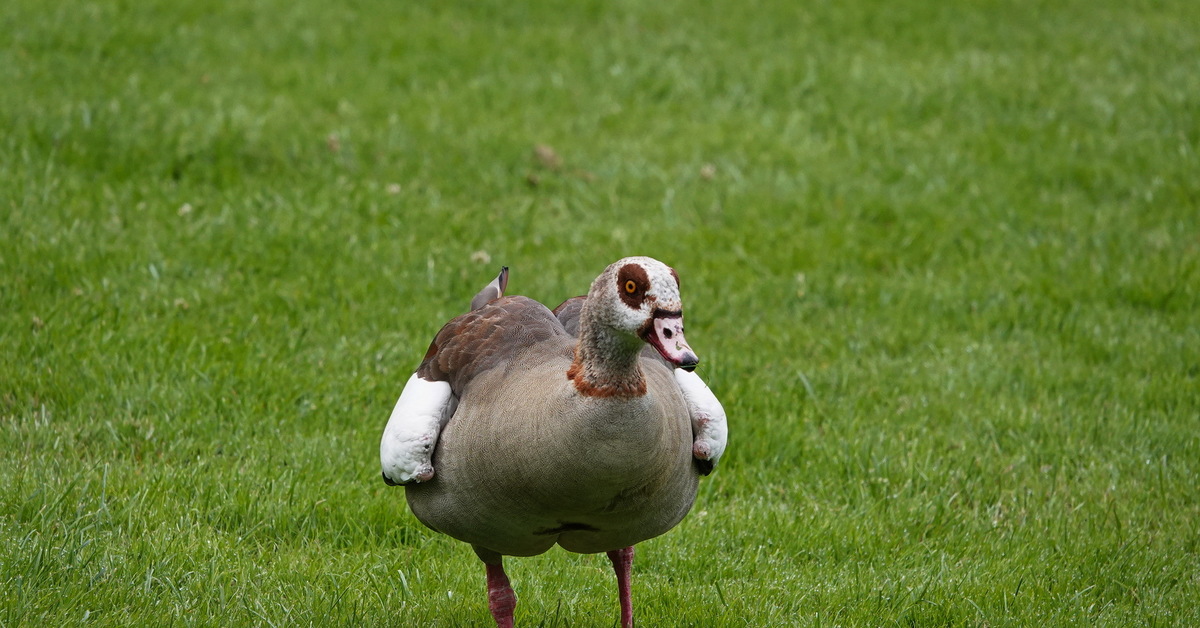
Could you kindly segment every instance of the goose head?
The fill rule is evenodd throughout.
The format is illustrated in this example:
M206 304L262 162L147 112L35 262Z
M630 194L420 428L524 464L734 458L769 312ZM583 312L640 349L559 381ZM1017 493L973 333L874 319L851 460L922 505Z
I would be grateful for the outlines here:
M674 269L651 257L627 257L608 266L592 284L581 317L580 341L614 346L606 347L616 352L638 354L643 343L649 344L669 363L689 371L694 369L699 359L685 340L679 279Z

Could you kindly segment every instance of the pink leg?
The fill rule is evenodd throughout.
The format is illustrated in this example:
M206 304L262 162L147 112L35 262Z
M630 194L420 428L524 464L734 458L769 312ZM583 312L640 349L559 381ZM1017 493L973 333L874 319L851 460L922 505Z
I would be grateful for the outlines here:
M621 628L633 628L633 617L630 579L632 562L634 554L633 545L622 549L610 551L607 554L612 563L616 575L619 593L621 612Z
M513 628L513 614L516 603L516 596L500 561L495 564L486 563L489 608L496 622L498 628Z

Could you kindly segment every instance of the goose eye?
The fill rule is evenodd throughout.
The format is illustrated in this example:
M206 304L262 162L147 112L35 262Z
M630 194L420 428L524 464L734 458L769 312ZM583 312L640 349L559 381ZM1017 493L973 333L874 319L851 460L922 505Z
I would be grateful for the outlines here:
M636 283L632 280L627 280L624 285L625 293L632 294L636 291L637 287Z

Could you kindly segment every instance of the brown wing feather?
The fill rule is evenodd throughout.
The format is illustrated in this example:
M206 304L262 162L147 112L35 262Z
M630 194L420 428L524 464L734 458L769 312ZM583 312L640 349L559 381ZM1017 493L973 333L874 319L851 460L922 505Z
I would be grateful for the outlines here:
M553 314L556 316L563 326L567 333L578 338L579 326L579 321L583 305L586 299L586 295L570 298L562 303L553 310Z
M506 366L515 355L533 344L557 338L561 341L564 351L569 351L574 342L551 311L536 301L520 295L497 299L480 308L451 319L437 334L417 371L421 378L431 381L448 381L455 395L461 397L473 378L486 370Z

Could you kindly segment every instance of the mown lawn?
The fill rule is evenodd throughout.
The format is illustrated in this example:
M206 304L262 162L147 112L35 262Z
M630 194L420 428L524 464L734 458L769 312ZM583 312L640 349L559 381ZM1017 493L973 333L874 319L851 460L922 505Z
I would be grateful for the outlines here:
M634 602L640 626L1200 625L1200 4L1189 0L737 2L287 2L11 0L0 4L0 514L0 626L487 626L483 568L467 546L424 529L379 477L377 442L394 400L436 330L505 264L513 269L510 291L557 305L622 255L652 254L679 269L690 340L731 418L731 448L682 526L637 548ZM510 562L522 626L614 626L616 589L605 558L556 552Z

